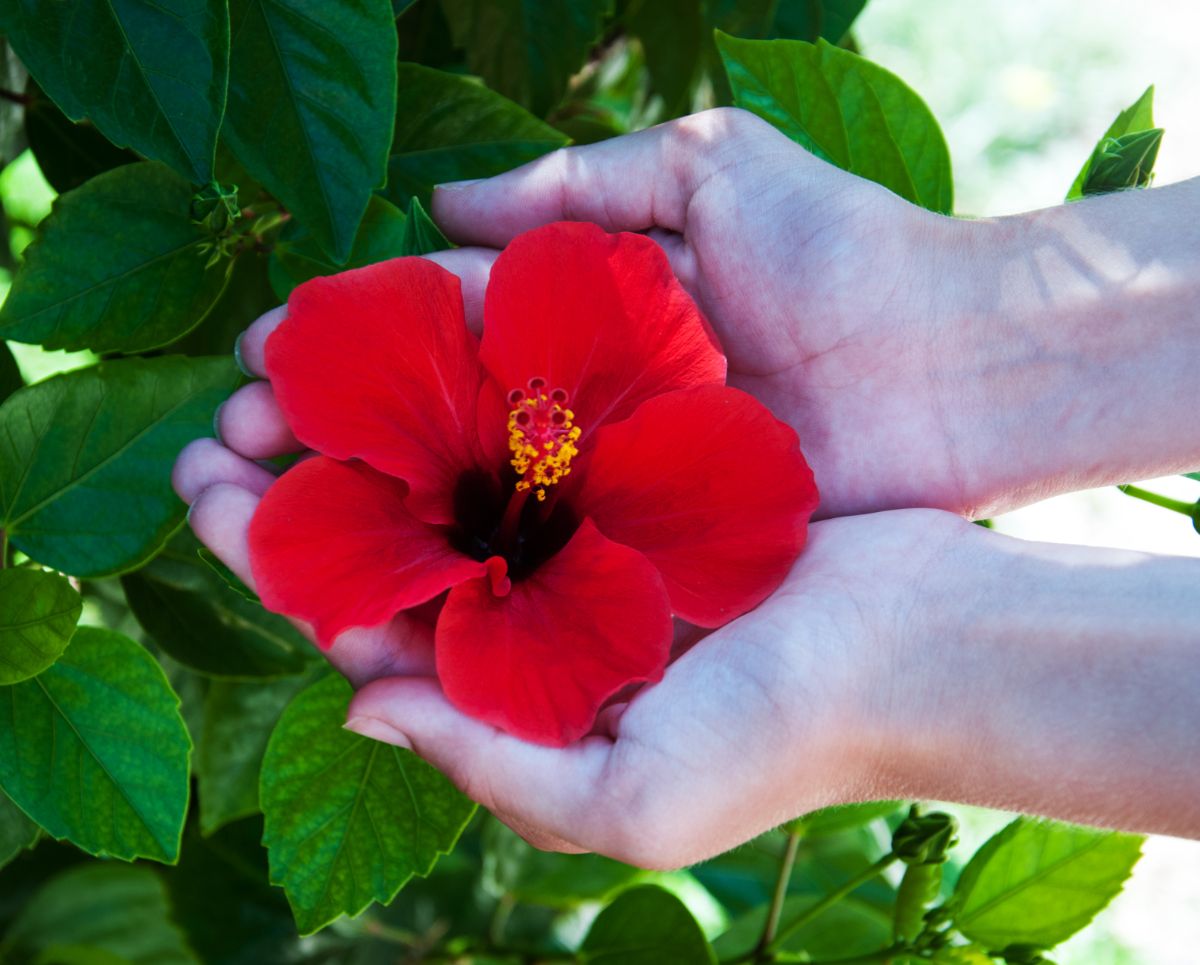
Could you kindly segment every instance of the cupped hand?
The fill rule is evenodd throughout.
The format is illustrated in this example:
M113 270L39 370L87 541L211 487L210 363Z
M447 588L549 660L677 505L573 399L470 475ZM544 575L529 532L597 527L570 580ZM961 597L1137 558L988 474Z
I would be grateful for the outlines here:
M451 239L465 244L500 248L521 232L554 220L590 220L609 230L646 231L664 247L675 272L712 323L728 355L730 383L752 393L797 430L821 492L823 517L909 506L929 506L967 513L992 498L986 480L964 469L965 448L975 437L961 426L957 388L970 361L959 348L950 306L961 260L957 247L962 223L916 208L889 191L818 160L758 118L737 109L717 109L598 144L560 150L497 178L441 186L434 194L433 213Z

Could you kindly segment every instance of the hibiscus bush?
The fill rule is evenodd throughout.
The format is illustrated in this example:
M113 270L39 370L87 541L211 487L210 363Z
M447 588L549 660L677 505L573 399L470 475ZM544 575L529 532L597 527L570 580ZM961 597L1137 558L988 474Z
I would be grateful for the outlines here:
M684 871L644 871L600 856L539 853L416 756L343 730L350 687L278 610L309 618L324 645L344 627L380 621L457 583L438 619L438 669L449 696L471 712L525 737L561 744L587 732L602 701L624 684L662 675L674 614L713 627L759 603L795 559L816 494L792 433L752 399L723 386L723 357L651 240L556 224L515 243L496 265L495 287L532 284L587 311L599 288L568 289L602 251L626 286L604 297L635 299L644 284L672 293L651 323L670 351L657 355L645 328L632 329L619 387L538 360L546 337L500 295L481 344L466 331L441 269L426 261L376 264L449 247L427 212L434 184L493 175L571 143L594 142L716 104L749 108L815 154L937 212L953 213L950 157L936 121L916 92L856 51L852 24L866 0L166 0L104 4L9 0L0 5L2 268L11 283L0 313L0 954L5 963L519 962L1003 961L1031 965L1084 926L1119 892L1139 855L1138 837L1017 817L975 849L963 848L954 815L912 802L870 802L804 815L734 851ZM232 355L240 331L292 295L288 317L267 345L267 367L294 431L321 454L282 474L250 531L261 600L188 532L170 469L185 444L212 434L215 409L245 380ZM670 437L658 424L698 426L679 452L726 444L722 432L753 439L780 491L743 510L769 520L753 559L714 553L699 584L678 556L631 553L650 573L630 572L618 543L644 541L608 450L639 452L639 485L656 486L655 460ZM621 600L619 609L583 608L589 620L621 629L578 693L492 653L486 679L474 649L514 644L506 606L531 606L508 577L541 566ZM1070 188L1070 197L1148 184L1160 138L1148 91L1112 123ZM323 379L343 364L329 329L381 365L412 367L411 382L448 376L465 422L413 399L333 398ZM373 551L403 553L421 587L330 585L319 565L299 574L295 561L374 534L372 511L409 520ZM333 491L354 511L316 534L287 525ZM386 329L406 311L438 324L402 345ZM414 451L387 435L394 406L409 407ZM615 543L571 518L575 505L623 536ZM1197 508L1133 489L1130 493L1199 519ZM430 523L457 525L453 544L428 537ZM487 377L502 394L474 408ZM580 452L590 468L566 479Z

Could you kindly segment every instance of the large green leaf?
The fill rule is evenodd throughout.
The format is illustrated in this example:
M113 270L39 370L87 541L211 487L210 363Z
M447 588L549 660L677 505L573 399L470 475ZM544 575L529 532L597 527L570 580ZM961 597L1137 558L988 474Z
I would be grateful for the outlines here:
M216 140L225 105L228 68L229 22L225 4L219 0L112 0L102 3L64 3L60 0L11 0L0 7L0 27L42 88L73 121L88 117L112 142L168 164L190 180L203 184L212 178Z
M653 885L642 885L623 892L597 916L581 946L579 956L582 962L592 965L707 965L717 960L699 925L683 903L670 892Z
M771 37L814 41L819 37L836 45L846 37L854 20L866 5L866 0L780 0L775 12Z
M0 685L15 683L36 675L54 663L66 647L74 630L82 608L82 598L63 577L53 573L29 569L0 570Z
M955 926L968 938L995 949L1019 942L1046 949L1063 941L1082 928L1120 892L1140 854L1142 839L1136 836L1023 818L1013 821L984 844L965 867L954 890L958 909Z
M149 868L116 864L86 863L58 874L32 896L0 943L4 959L17 965L28 962L59 963L56 948L100 950L132 965L196 965L197 960L180 929L173 923L166 890L159 876Z
M108 170L138 161L139 157L131 151L116 147L90 122L71 122L31 78L24 91L27 101L24 120L29 146L46 181L60 194L78 187L91 178Z
M717 34L717 42L737 105L761 116L798 143L831 163L881 184L910 201L935 211L949 213L952 208L952 177L948 150L939 125L920 97L894 75L866 59L821 40L814 44L787 40L753 41Z
M568 139L509 99L468 78L415 64L399 64L399 99L391 157L388 163L387 197L403 207L412 196L428 205L435 183L489 177L512 168L564 145Z
M191 220L192 188L162 164L141 163L113 169L58 198L29 246L0 314L0 337L43 345L50 349L136 352L168 344L198 324L219 297L228 279L229 263L219 259L210 265L211 235Z
M71 372L19 390L0 407L0 523L15 546L47 566L80 576L95 577L134 567L150 558L182 520L184 507L172 491L169 472L184 444L211 433L213 412L241 378L230 358L126 358Z
M231 821L257 813L259 809L259 781L263 758L272 731L287 704L310 679L301 675L264 682L213 681L208 688L204 700L203 723L198 736L195 761L200 807L201 831L207 836Z
M271 284L278 298L284 301L296 286L312 278L367 265L404 254L406 219L403 213L382 197L372 196L356 235L348 260L342 266L333 262L316 242L311 232L299 223L288 223L281 232L270 259L269 268Z
M0 869L22 851L33 846L39 838L40 832L38 825L28 818L11 800L7 795L0 791Z
M1155 128L1153 117L1153 104L1154 88L1151 84L1133 104L1121 111L1096 144L1097 149L1103 146L1106 140L1117 138L1133 133L1149 131ZM1093 151L1081 169L1068 192L1066 200L1076 200L1084 196L1084 186L1095 159L1097 153Z
M419 200L415 197L410 200L406 214L405 228L401 241L402 255L423 255L453 247L433 221Z
M191 744L179 710L179 702L158 663L139 645L114 631L81 626L58 662L34 679L0 689L0 715L18 724L0 729L0 785L18 805L52 836L68 840L90 853L128 859L145 857L168 862L176 860L189 793L188 762Z
M346 260L372 191L384 181L396 105L396 32L389 0L232 0L230 6L233 36L228 107L224 135L239 160L256 180L278 197L336 262Z
M0 338L0 403L24 384L23 378L11 351Z
M543 117L557 107L565 94L570 78L582 67L613 9L613 0L563 0L554 4L539 0L442 0L456 43L466 49L468 66L493 88Z
M408 751L358 736L342 728L351 691L344 679L331 675L305 689L290 703L272 734L263 763L259 798L265 818L264 842L270 853L271 882L284 887L302 934L312 933L342 915L357 915L373 901L389 902L413 874L427 875L440 855L451 849L475 808L440 773Z
M127 601L139 623L168 654L188 668L209 676L234 679L288 676L302 671L317 654L314 648L286 618L266 611L260 604L248 600L224 582L198 554L199 542L188 532L180 532L150 564L121 578Z

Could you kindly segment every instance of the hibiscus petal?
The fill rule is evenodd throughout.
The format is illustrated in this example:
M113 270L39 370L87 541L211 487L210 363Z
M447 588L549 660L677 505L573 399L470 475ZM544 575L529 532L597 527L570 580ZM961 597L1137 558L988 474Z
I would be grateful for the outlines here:
M477 465L476 403L482 376L476 340L465 327L459 280L452 274L424 258L402 258L309 281L295 289L288 302L288 315L266 342L266 367L277 399L295 435L307 446L336 459L360 458L382 472L404 479L409 485L408 509L427 522L447 523L453 521L452 496L460 473Z
M515 238L494 263L486 295L481 359L502 390L524 389L530 377L545 378L549 388L564 388L569 394L569 405L586 434L606 422L627 418L642 401L657 394L689 386L724 382L727 365L715 338L697 308L672 273L661 247L645 236L630 233L610 234L593 224L560 222L532 230Z
M429 600L447 588L486 573L486 565L453 549L444 530L418 520L405 508L406 484L361 462L345 463L317 455L291 468L273 484L262 499L249 528L250 566L262 601L268 609L305 620L315 627L319 644L326 649L345 628L383 624L400 611Z
M750 395L725 387L699 387L657 397L644 403L630 419L599 430L572 503L611 539L641 551L661 572L676 615L704 627L720 626L757 605L783 581L804 543L808 521L819 500L812 474L801 453L796 433Z
M446 695L460 710L526 740L560 746L587 734L603 701L631 682L660 680L666 664L672 633L667 595L653 566L636 551L607 540L586 520L564 548L525 580L514 582L508 596L496 597L486 580L472 580L451 590L436 629L437 670Z

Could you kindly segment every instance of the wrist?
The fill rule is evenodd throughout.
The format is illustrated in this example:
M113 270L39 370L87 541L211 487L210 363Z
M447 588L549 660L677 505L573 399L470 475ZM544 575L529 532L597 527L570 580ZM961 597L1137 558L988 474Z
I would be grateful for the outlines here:
M924 613L892 658L893 692L905 694L885 723L891 738L879 760L877 783L882 796L959 801L1132 830L1191 835L1200 834L1200 815L1194 803L1200 793L1200 678L1197 673L1193 618L1200 601L1200 561L1098 549L1023 542L975 527L947 546L922 575L920 597L912 603Z
M1097 199L1003 218L973 221L944 219L939 229L944 297L929 365L961 485L962 508L978 518L1062 492L1162 475L1200 465L1200 432L1182 417L1181 399L1187 398L1192 361L1200 349L1200 257L1179 238L1161 237L1170 226L1171 188Z

